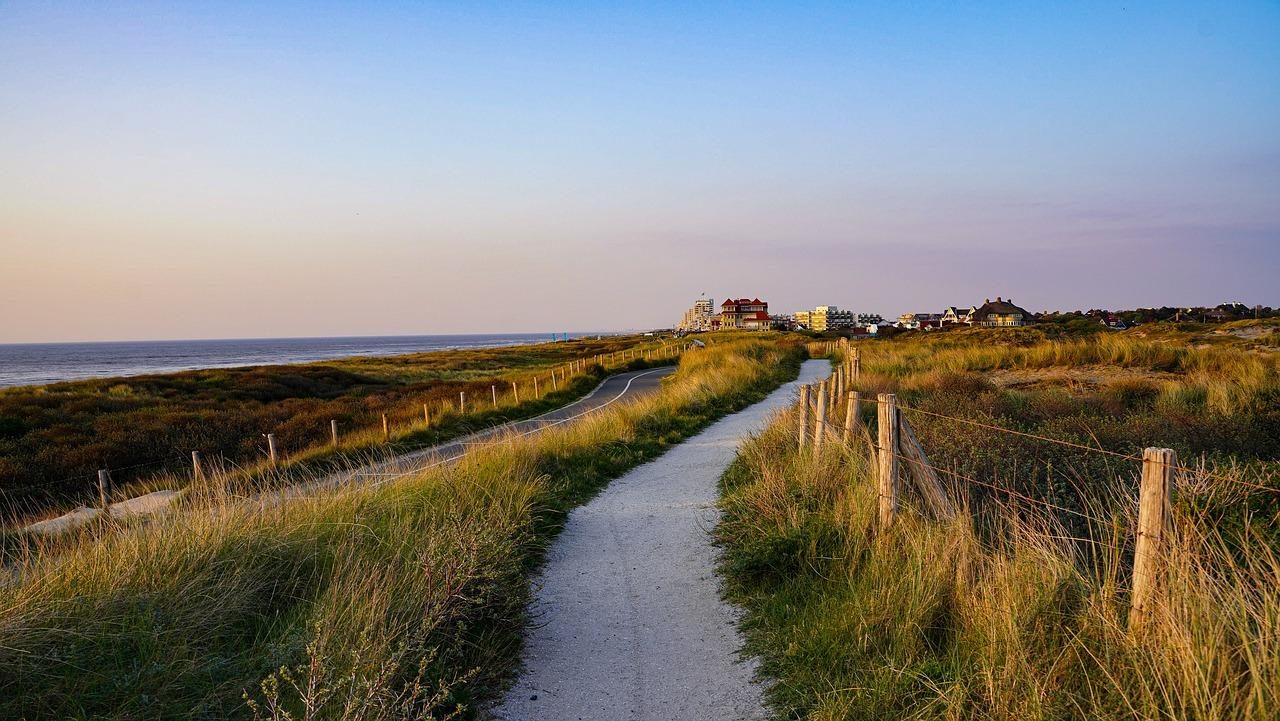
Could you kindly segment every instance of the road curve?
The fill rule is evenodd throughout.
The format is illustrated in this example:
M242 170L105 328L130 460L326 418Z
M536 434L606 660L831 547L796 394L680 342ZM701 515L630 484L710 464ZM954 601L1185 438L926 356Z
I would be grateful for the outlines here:
M531 418L501 424L439 445L410 452L393 458L340 474L342 478L333 480L379 483L457 460L466 454L471 446L508 434L520 436L532 434L549 427L560 425L600 410L617 402L641 397L657 391L662 380L677 370L673 365L611 375L583 398L551 411Z
M799 379L776 390L763 401L723 419L658 458L613 481L598 497L571 512L565 527L551 547L537 587L522 674L492 714L498 721L587 720L600 721L737 721L766 718L759 687L754 681L754 661L738 659L743 643L736 630L737 612L721 599L715 566L718 555L709 533L718 520L718 479L734 458L739 443L761 428L774 412L793 402L797 386L829 375L829 361L813 360L804 363Z

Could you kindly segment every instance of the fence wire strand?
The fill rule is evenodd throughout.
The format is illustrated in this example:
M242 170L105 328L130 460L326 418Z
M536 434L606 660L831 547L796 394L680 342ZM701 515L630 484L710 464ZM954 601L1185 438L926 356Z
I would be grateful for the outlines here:
M1057 445L1140 463L1144 460L1141 456L1133 455L1036 434L1030 433L988 423L938 413L898 403L898 409L927 416L1027 438ZM1180 464L1175 464L1175 471L1189 475L1210 478L1270 493L1280 493L1280 488L1253 482L1200 468L1193 468ZM868 396L858 399L862 402L878 404L880 399Z

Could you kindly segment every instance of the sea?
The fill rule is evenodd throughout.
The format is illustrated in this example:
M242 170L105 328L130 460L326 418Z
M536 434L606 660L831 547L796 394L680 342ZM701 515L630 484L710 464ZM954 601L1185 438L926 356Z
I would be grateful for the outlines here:
M52 343L0 344L0 388L54 383L59 381L173 372L185 370L260 365L294 364L349 357L398 355L437 350L494 347L550 342L554 339L597 337L599 333L510 333L492 334L218 340L132 341Z

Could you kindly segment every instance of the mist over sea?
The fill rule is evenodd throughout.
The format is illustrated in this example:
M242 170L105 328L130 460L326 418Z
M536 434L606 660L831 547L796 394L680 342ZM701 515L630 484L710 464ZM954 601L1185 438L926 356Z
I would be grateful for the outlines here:
M552 341L552 333L510 333L497 334L219 340L143 341L9 344L0 344L0 387L46 384L66 380L162 373L196 369L298 363L358 356L385 356L446 349L496 347ZM571 338L598 334L570 333Z

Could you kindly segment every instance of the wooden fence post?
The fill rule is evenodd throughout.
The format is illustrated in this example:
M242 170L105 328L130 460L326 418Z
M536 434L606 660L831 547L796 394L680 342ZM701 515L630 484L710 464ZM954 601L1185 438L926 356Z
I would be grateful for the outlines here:
M494 407L496 408L498 404L497 400L496 391L496 384L491 384L491 388L492 402Z
M204 475L201 455L199 451L191 451L193 474L193 482L199 482L204 480Z
M383 413L382 416L382 425L384 437L384 440L390 440L390 434L389 423L388 419L387 414Z
M808 429L808 414L810 405L809 401L810 389L808 384L800 386L799 415L799 433L798 446L802 451L805 446Z
M339 444L338 423L335 419L331 419L330 423L331 439L331 443L336 448Z
M909 422L899 411L899 449L908 461L908 470L915 483L916 489L934 517L943 520L949 520L955 517L955 510L936 471L930 463L923 447L916 437Z
M424 424L430 426L430 413L428 404L424 402L423 405L423 410Z
M858 383L860 379L861 357L859 348L855 348L853 358L853 375L852 379L854 383Z
M558 392L558 385L554 368L551 374L551 380L553 388L553 392Z
M109 502L111 490L109 474L106 469L98 469L98 488L100 504L103 514L109 514Z
M1144 625L1150 610L1160 589L1160 567L1163 563L1164 544L1170 521L1170 491L1177 462L1175 451L1169 449L1145 448L1143 455L1137 535L1134 558L1133 584L1129 624L1131 631Z
M537 376L533 376L534 394L534 398L537 399L540 395L539 385Z
M465 391L460 391L459 396L459 410L460 414L465 414Z
M879 517L881 530L887 530L894 520L897 509L897 484L898 412L895 394L878 394L878 457Z
M513 381L512 384L512 390L514 398L514 402L518 405L520 402L517 383Z
M850 391L847 396L847 406L843 432L843 441L847 446L852 442L853 434L860 422L860 397L857 391Z
M268 433L267 437L270 466L274 468L278 465L278 451L275 437L273 433Z
M814 457L817 458L820 454L824 439L826 435L826 426L828 401L827 384L825 383L820 386L818 393L817 408L814 426Z

